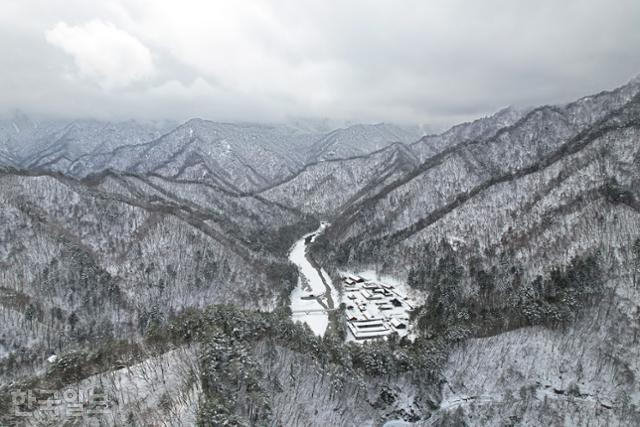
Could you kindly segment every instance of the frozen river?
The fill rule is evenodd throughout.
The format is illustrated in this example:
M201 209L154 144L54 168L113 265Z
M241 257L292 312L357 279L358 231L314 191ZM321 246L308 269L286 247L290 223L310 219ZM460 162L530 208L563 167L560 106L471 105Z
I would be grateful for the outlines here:
M304 236L294 244L289 255L289 260L297 266L299 271L299 277L297 286L292 292L290 298L291 302L292 320L301 321L308 324L312 331L317 335L323 336L328 326L328 317L327 310L334 310L334 302L338 302L338 297L332 282L327 273L322 268L316 269L309 260L306 253L307 246L318 234L322 233L328 224L323 223L318 230Z

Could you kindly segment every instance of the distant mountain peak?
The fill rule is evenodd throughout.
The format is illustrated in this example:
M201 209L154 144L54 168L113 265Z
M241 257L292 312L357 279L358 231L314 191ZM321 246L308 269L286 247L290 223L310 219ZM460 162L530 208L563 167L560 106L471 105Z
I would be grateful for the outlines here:
M640 85L640 74L637 74L637 75L631 78L627 84L632 85Z

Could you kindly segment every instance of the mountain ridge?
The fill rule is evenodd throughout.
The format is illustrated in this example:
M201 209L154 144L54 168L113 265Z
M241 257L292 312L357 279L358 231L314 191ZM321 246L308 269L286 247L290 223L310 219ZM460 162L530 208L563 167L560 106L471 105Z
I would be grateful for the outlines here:
M486 424L610 424L633 425L638 422L640 363L640 288L640 79L620 87L562 105L519 110L514 108L410 142L393 141L375 150L335 157L336 134L345 136L343 149L350 151L350 131L295 141L299 150L287 150L290 132L276 127L188 121L149 145L122 148L117 162L109 158L77 176L61 170L11 165L0 168L0 263L4 280L0 290L0 309L4 320L0 348L0 396L19 384L43 384L54 390L118 377L149 391L150 399L112 402L113 424L159 418L163 407L171 408L179 424L211 419L260 424L296 422L312 425L359 423L377 425L396 419L439 425ZM429 297L411 315L415 341L396 338L370 344L344 344L339 311L332 313L328 332L321 339L291 320L288 298L299 277L287 258L292 242L317 229L321 220L331 222L309 245L309 257L333 279L351 270L390 274ZM260 134L267 141L256 156L243 156ZM152 377L134 381L129 372L153 372ZM48 156L64 152L45 142ZM45 361L53 351L62 362ZM303 399L313 411L297 405ZM155 387L166 380L171 387Z

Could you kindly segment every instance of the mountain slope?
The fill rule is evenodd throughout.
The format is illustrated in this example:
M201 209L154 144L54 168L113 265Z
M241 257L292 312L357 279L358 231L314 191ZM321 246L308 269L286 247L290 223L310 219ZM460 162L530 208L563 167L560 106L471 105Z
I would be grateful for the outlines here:
M20 164L26 168L36 170L48 170L73 174L77 176L82 176L87 173L82 171L82 159L89 157L95 157L123 146L133 146L146 143L159 137L173 126L171 122L163 123L153 123L143 124L133 121L114 123L91 120L80 120L71 122L58 131L42 137L42 144L37 147L33 147L22 156Z
M109 173L81 181L59 175L6 170L0 173L2 207L0 211L0 262L3 280L0 289L0 310L7 319L3 324L0 345L0 375L4 381L42 365L42 355L67 351L80 346L113 338L134 340L158 322L164 322L176 312L215 303L232 303L238 306L271 309L287 296L296 279L295 270L286 260L286 250L299 235L316 227L316 223L295 211L252 197L237 197L203 185L179 185L157 178Z
M422 161L423 161L452 145L464 141L488 139L501 129L514 124L527 113L527 109L519 109L512 107L507 107L490 116L479 119L475 121L454 126L450 129L440 134L432 135L427 135L411 144L411 148Z
M193 119L177 127L169 122L143 124L133 121L114 123L86 120L67 123L63 121L35 121L22 114L0 123L0 164L36 170L55 171L80 178L108 170L139 174L156 174L168 178L213 184L234 191L254 191L269 187L300 172L304 165L329 158L349 158L368 154L398 141L413 142L418 136L417 132L386 124L372 125L358 125L329 132L303 131L282 125L269 125L218 123L199 119Z
M443 398L433 415L435 424L479 423L582 424L633 424L640 397L636 378L640 375L638 330L639 294L637 283L640 249L640 84L633 82L618 89L578 100L565 106L536 108L489 138L459 141L432 156L408 174L345 209L326 232L326 241L319 244L317 256L342 268L373 268L406 276L410 284L431 293L420 320L427 336L450 336L456 343L443 372ZM601 269L601 279L594 279L591 268Z
M345 206L356 202L362 195L384 186L413 169L417 161L414 154L403 144L398 143L366 155L347 158L320 161L308 164L298 172L258 193L267 199L291 206L306 212L328 217L333 216Z
M0 396L18 387L62 390L68 386L105 383L116 396L103 422L113 425L161 420L208 425L382 425L385 421L401 419L426 425L637 425L640 402L640 135L640 80L622 87L562 105L520 111L511 108L406 145L400 141L371 152L358 152L352 131L371 139L387 131L353 129L319 137L285 129L190 121L156 139L82 157L81 179L49 172L6 169L0 175L0 262L2 266L0 364ZM372 343L346 343L340 309L329 314L330 324L324 337L314 336L306 326L292 322L286 299L299 277L286 260L291 243L316 227L320 218L332 224L309 245L313 261L334 277L340 272L371 269L396 276L429 296L411 313L415 341L395 337ZM44 362L51 352L61 355L59 361ZM6 399L0 399L0 414L8 413ZM127 386L140 391L135 397L124 393Z
M420 135L417 129L403 128L389 124L380 123L375 125L357 125L335 130L315 142L308 157L308 161L318 161L322 160L346 158L362 155L377 151L394 143L399 142L407 144L412 143L418 139Z
M335 230L357 234L362 222L370 230L372 217L368 216L374 211L378 213L374 222L384 223L385 234L393 234L398 241L406 239L448 214L469 200L480 199L485 191L497 185L506 184L550 167L586 146L602 132L625 126L634 127L633 118L638 87L634 84L610 93L606 93L570 104L563 108L555 107L543 107L533 110L513 125L502 129L488 140L464 140L429 158L415 170L356 205L349 208L337 221ZM505 192L501 194L522 194L517 191Z

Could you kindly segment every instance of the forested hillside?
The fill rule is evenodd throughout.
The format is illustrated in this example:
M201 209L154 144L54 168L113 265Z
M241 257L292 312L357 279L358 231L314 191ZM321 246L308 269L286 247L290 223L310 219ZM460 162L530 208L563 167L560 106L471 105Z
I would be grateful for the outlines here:
M102 151L97 124L67 128L42 123L21 137L27 145L18 151L6 137L0 152L0 238L0 422L11 424L54 424L61 421L45 411L22 404L29 418L15 416L10 395L18 390L64 390L70 387L98 388L111 397L87 423L106 425L380 425L389 420L403 420L420 425L638 425L640 396L640 79L623 86L564 105L506 110L423 139L391 126L359 126L318 134L275 126L221 124L196 119L179 126L149 128L131 124L114 132L118 139ZM338 278L340 272L370 270L391 275L428 296L410 317L416 328L409 338L364 342L345 342L344 305L329 312L330 325L322 338L292 320L288 296L301 278L287 255L293 243L318 227L321 220L331 223L323 233L308 239L314 267ZM1 135L12 135L16 127L4 124ZM77 151L85 137L89 152Z

